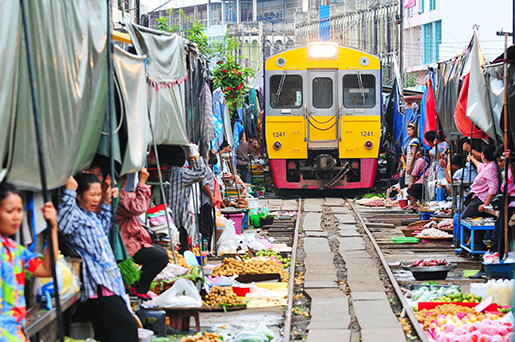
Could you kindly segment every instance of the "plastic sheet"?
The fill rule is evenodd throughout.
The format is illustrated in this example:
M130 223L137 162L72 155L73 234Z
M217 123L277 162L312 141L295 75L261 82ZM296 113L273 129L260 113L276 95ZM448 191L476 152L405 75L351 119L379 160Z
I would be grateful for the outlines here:
M92 160L96 151L106 110L107 93L107 64L106 47L107 19L106 2L101 0L78 0L69 2L35 0L27 2L27 18L31 32L33 57L42 130L42 138L48 187L53 188L63 185L70 175L88 166ZM23 34L19 34L17 43L19 47L18 59L19 65L16 88L16 126L12 166L8 176L9 180L22 188L36 190L41 189L39 170L33 164L38 160L33 119L33 110L28 72L26 50ZM14 31L23 32L20 19L17 26L12 26L0 33L3 42L3 35ZM15 51L6 51L10 58L16 58ZM15 5L16 1L2 1L2 8L7 2Z
M202 300L198 291L193 282L184 278L181 278L176 281L172 287L156 298L143 304L146 307L160 307L164 308L177 307L202 307Z
M148 105L154 131L154 137L157 145L165 144L184 145L189 144L186 127L185 92L184 82L187 72L185 65L184 44L183 38L174 34L170 34L127 23L127 29L138 55L148 57L148 77L147 81Z

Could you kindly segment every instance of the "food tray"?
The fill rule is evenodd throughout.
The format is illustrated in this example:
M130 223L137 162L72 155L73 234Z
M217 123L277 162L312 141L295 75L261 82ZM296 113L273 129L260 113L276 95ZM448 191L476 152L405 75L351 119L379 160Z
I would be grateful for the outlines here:
M420 221L414 222L408 225L407 227L414 227L423 226L432 221L430 220L422 220L424 221Z
M414 237L410 237L406 236L407 237L392 237L393 244L394 243L418 243L419 241L419 239Z
M239 305L232 306L226 305L224 310L224 306L203 306L199 308L198 307L198 311L203 312L215 312L232 311L243 310L247 308L247 307L247 304Z
M248 283L264 281L280 281L280 274L276 273L272 273L268 274L255 274L239 275L235 280L241 283Z
M460 306L466 307L473 308L479 304L480 303L474 303L454 302L419 302L418 305L418 309L419 311L424 309L429 310L433 309L440 305L450 304L454 304ZM494 303L491 304L485 308L485 311L497 311L498 309L498 304Z
M412 267L408 266L411 264L407 263L401 263L401 266L405 269L409 270L413 272L414 271L417 273L423 272L425 273L429 272L448 271L457 268L457 264L451 263L451 265L449 266L439 266L419 267Z
M422 230L412 229L401 229L401 230L405 237L415 237L414 234L419 232L420 231Z

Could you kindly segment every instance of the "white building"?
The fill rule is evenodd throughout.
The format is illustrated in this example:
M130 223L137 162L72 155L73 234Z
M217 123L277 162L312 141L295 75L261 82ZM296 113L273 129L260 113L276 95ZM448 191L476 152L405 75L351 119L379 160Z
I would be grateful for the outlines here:
M473 34L473 25L478 25L482 48L488 62L502 53L504 48L504 38L496 35L497 30L511 32L512 24L512 0L497 0L493 1L477 0L404 0L404 63L405 71L417 74L417 84L424 84L424 77L428 66L436 66L436 62L446 60L461 52L468 46ZM511 46L511 36L509 42Z

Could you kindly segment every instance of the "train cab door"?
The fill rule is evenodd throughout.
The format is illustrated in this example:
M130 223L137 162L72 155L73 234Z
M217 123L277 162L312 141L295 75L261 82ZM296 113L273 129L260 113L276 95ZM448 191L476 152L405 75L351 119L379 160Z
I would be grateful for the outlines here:
M336 70L308 70L307 84L308 92L305 117L306 127L306 138L309 150L337 150L339 141L339 115L337 72Z

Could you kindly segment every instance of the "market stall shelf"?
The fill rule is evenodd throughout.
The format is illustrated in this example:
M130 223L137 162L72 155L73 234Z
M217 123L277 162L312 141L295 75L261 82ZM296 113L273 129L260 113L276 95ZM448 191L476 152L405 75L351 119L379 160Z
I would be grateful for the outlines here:
M475 225L471 224L471 221L467 220L462 220L460 224L460 247L468 252L472 254L482 254L487 252L487 250L480 250L478 245L477 247L474 241L475 232L486 231L493 231L495 227L495 224L481 225ZM471 243L469 244L465 243L464 238L464 230L470 230L470 239Z

